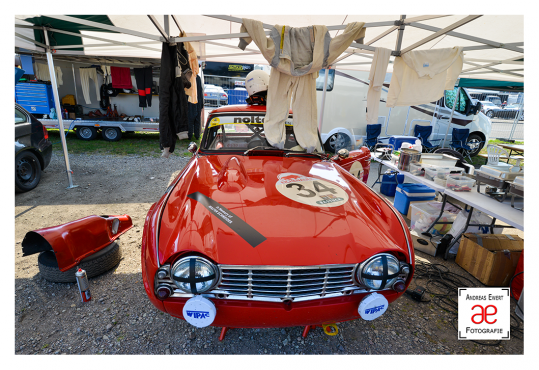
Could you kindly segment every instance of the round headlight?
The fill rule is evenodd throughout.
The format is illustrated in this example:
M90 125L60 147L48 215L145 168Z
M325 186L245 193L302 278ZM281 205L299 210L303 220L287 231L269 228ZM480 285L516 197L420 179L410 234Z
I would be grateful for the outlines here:
M191 257L186 257L179 260L173 265L171 272L172 279L178 288L188 293L198 294L207 291L214 286L218 279L217 267L209 261L200 257L193 256Z
M392 286L398 277L400 268L398 260L394 256L387 254L381 254L373 257L365 262L358 270L358 281L370 289L379 290Z

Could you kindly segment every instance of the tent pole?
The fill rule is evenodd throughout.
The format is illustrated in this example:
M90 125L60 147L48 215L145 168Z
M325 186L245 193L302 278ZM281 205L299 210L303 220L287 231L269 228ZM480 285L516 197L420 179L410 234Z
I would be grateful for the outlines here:
M70 167L69 158L68 154L63 121L57 82L56 77L53 60L46 28L43 28L43 30L47 47L46 52L47 59L53 92L56 111L59 124L60 136L62 144L64 155L69 185L67 189L78 187L78 185L73 185L72 176L72 171Z
M78 91L77 91L75 75L74 65L72 62L72 68L74 84L75 92L76 101L80 101L78 99Z
M453 103L453 107L451 113L448 123L446 133L443 141L442 148L444 148L445 147L446 139L448 135L452 120L456 106L459 102L460 94L461 87L458 87L456 95L455 100Z
M324 83L322 99L321 106L319 121L318 125L318 129L321 135L322 129L323 120L325 101L327 89L327 84L329 72L331 66L327 66L325 70Z

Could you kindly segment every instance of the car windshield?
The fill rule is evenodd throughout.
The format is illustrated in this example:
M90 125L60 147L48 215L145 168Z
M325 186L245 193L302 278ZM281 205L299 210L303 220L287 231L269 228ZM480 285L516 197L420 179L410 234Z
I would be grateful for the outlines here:
M217 151L221 152L238 151L244 152L249 149L258 148L256 149L280 150L269 145L265 137L263 121L258 116L254 119L250 117L240 118L235 118L233 122L223 122L228 117L213 117L205 131L203 139L201 142L201 150L206 151ZM298 145L294 134L291 118L285 123L286 139L284 147L284 151L297 152L305 152L305 150ZM251 118L254 122L245 123L246 120L251 122ZM319 153L323 145L320 144Z
M482 105L489 106L494 106L496 105L492 103L487 101L485 102L486 101L480 103L484 104Z

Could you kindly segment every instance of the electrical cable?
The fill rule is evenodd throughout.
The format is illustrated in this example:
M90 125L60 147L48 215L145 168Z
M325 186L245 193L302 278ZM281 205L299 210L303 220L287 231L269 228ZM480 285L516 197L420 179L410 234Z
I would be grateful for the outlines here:
M466 277L450 271L447 267L441 264L432 264L416 261L413 282L419 287L417 280L427 280L423 285L426 293L430 295L431 299L427 301L420 299L421 303L431 302L447 312L455 316L449 320L456 331L458 331L455 322L458 318L458 287L478 287L473 281ZM523 325L521 328L521 322L520 318L516 317L511 313L511 320L510 325L512 338L523 340ZM481 341L471 340L475 343L486 346L498 346L502 340L494 341ZM513 279L511 279L510 286L511 286ZM524 272L519 272L516 276Z

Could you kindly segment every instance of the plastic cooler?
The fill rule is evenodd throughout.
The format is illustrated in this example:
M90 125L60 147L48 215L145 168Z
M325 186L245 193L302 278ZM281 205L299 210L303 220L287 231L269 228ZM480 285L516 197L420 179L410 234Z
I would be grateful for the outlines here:
M452 175L447 177L447 181L446 186L448 189L459 192L470 192L475 183L475 180L464 176L452 176Z
M432 201L434 202L420 203L413 203L409 206L412 208L411 213L411 224L410 222L411 229L420 234L428 229L431 224L435 221L439 214L443 203ZM459 209L447 203L443 213L438 222L454 222L459 211ZM431 231L431 235L445 235L451 228L452 224L436 224Z
M396 180L395 179L395 174L384 174L382 178L382 182L380 186L380 192L385 195L387 196L394 197L396 192L397 184ZM400 185L404 182L404 175L402 174L398 174L397 176L397 180Z
M390 136L389 139L389 144L393 145L394 149L394 150L398 151L404 142L408 143L415 144L417 138L412 136L400 136L396 135L394 136Z
M411 200L418 201L433 200L435 196L435 190L428 187L428 186L421 184L399 184L397 187L394 202L394 206L402 215L407 215Z

